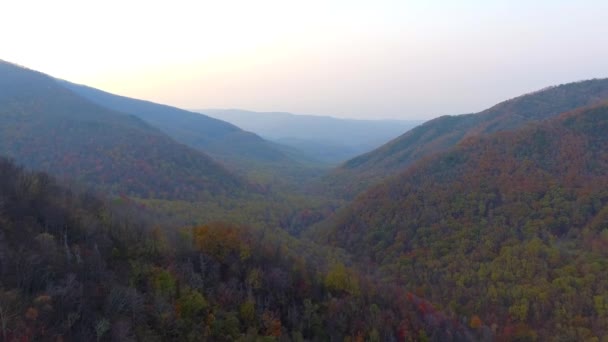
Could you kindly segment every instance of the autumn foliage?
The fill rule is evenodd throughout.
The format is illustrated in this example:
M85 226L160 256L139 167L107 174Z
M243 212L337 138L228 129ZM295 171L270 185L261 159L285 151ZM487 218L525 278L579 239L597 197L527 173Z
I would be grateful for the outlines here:
M324 240L346 248L363 260L371 259L387 272L387 276L424 296L446 313L467 319L471 328L485 325L500 336L527 335L542 339L558 334L574 341L608 335L603 302L608 286L605 240L607 232L608 176L608 106L599 106L567 113L547 122L528 126L516 131L469 137L450 151L420 162L397 177L364 193L349 208L338 214Z

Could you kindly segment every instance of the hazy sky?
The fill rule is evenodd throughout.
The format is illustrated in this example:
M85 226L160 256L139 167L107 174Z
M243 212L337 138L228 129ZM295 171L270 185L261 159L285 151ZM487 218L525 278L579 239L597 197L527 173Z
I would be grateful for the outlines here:
M435 116L479 111L499 101L550 85L591 78L608 77L608 1L570 0L442 1L438 0L300 1L277 0L151 1L106 0L100 1L74 0L0 0L0 58L48 73L54 76L121 94L187 108L239 108L262 111L280 111L362 118L430 118Z

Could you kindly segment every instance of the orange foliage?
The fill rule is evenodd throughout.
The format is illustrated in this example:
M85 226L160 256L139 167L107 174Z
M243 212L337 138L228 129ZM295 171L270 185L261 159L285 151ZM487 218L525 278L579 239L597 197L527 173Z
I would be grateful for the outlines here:
M280 337L282 333L282 327L281 322L279 318L277 318L275 314L268 311L265 311L262 316L263 324L265 328L265 335L268 336Z
M27 309L25 314L25 318L29 320L34 321L38 318L38 310L35 308L31 307Z
M480 328L482 325L483 324L481 320L478 315L473 315L470 321L469 326L474 329Z
M236 226L223 223L216 223L193 228L193 237L196 248L218 259L223 261L231 254L236 254L243 260L249 258L251 251L249 245L245 242Z

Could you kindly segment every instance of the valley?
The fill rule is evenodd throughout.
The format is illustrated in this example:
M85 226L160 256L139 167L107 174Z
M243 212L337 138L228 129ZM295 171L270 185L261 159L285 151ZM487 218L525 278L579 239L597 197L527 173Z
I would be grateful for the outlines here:
M2 340L193 341L528 341L553 339L598 341L608 335L608 254L608 79L597 79L554 86L508 100L476 114L442 116L425 122L352 120L242 111L200 110L218 117L122 96L57 78L0 60L0 322Z

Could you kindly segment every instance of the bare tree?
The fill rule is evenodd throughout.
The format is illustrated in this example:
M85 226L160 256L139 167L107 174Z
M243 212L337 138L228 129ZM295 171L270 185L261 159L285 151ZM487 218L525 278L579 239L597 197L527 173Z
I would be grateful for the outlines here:
M20 312L19 307L18 294L14 291L5 291L2 289L0 289L0 327L2 333L3 341L8 341L8 328L13 325L14 319L18 316Z

